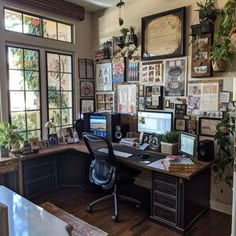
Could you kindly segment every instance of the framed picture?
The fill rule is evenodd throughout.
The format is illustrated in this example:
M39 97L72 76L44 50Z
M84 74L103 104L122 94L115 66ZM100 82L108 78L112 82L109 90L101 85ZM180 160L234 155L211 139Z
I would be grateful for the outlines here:
M165 108L170 108L170 100L165 100Z
M145 98L143 97L139 97L138 102L139 100L139 110L145 110Z
M145 108L148 109L155 109L155 110L159 109L163 109L163 86L145 86L146 103Z
M193 78L206 77L211 77L212 75L212 69L210 57L211 47L212 37L212 33L207 33L209 34L203 34L195 39L192 40L192 58L191 75Z
M129 59L128 64L128 69L127 76L128 74L127 81L130 82L138 82L139 80L139 63L140 65L139 61L130 61Z
M163 63L160 61L152 62L143 62L142 65L142 75L140 79L141 82L151 83L162 82L163 80Z
M92 81L80 81L80 96L83 97L94 97L94 82Z
M30 144L32 149L35 150L36 149L40 149L40 145L39 138L37 137L33 138L29 138L29 140L28 140Z
M184 56L185 54L185 9L184 7L148 16L142 18L142 35L141 50L142 60L150 60L164 58L170 58Z
M137 88L136 84L117 84L116 90L117 100L116 98L117 104L117 112L124 113L129 113L134 114L136 113L137 97Z
M175 130L180 131L185 131L186 129L186 122L187 120L186 119L176 118L175 119Z
M186 116L187 109L187 105L185 104L175 104L175 117L178 118L184 118L185 114Z
M39 140L40 146L41 149L47 148L48 140L41 140L40 142Z
M86 78L90 79L94 79L94 67L93 60L91 59L86 59Z
M79 77L80 79L84 79L87 78L86 73L86 59L84 59L80 58L79 61Z
M58 144L58 141L57 134L48 134L48 146L51 147L49 146L54 146Z
M216 131L216 127L221 121L221 119L219 118L214 118L200 117L199 120L199 135L213 137L215 136L217 129Z
M187 68L187 58L185 57L186 58L173 59L169 59L165 61L165 72L164 76L165 80L165 96L172 96L176 97L185 96L186 94L186 88Z
M112 60L112 82L115 83L120 83L125 82L126 78L126 62L124 57L114 57Z
M90 112L94 112L95 110L95 100L93 99L80 99L80 109L82 114L85 113Z
M187 123L187 127L186 131L189 133L193 134L197 134L197 120L188 120Z
M64 136L59 136L58 139L58 143L59 145L64 144L65 144L65 141Z
M110 62L106 62L104 63L97 63L96 66L96 91L112 91L112 63Z

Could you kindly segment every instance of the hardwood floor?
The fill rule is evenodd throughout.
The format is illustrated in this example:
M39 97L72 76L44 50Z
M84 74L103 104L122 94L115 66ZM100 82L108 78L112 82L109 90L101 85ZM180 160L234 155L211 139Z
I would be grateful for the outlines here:
M148 218L148 214L144 207L140 209L136 209L134 205L123 202L120 203L120 212L119 223L114 223L111 218L113 213L113 208L112 201L106 201L105 203L101 204L95 208L93 213L87 213L86 208L90 202L102 196L100 193L91 193L82 191L76 188L77 189L63 189L40 197L34 200L35 204L40 204L46 201L50 201L59 207L81 219L89 223L98 227L107 232L112 236L178 236L179 234L167 228L150 221ZM194 225L190 231L185 234L187 236L230 236L231 216L227 215L211 210L205 213L198 222Z

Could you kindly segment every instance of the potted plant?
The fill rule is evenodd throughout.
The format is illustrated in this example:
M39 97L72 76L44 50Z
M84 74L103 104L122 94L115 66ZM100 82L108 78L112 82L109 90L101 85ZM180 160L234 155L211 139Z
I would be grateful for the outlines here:
M234 53L231 40L231 37L234 37L234 30L233 30L236 25L236 0L228 0L224 6L224 8L219 11L219 26L218 30L214 35L214 39L211 53L210 57L212 61L213 69L213 70L218 71L224 71L226 67L226 64L230 64L232 63L233 57L233 53ZM223 67L222 64L225 64Z
M217 157L213 165L213 170L215 174L215 182L219 182L223 180L232 188L232 184L233 178L232 174L233 162L234 158L232 152L233 145L232 138L233 134L234 136L235 124L235 118L229 116L229 112L227 111L226 111L222 120L216 127L217 132L216 133L214 137L219 148L217 153Z
M171 154L177 154L178 152L178 146L179 136L179 132L177 131L169 131L171 132L166 132L161 138L161 151L162 153Z
M22 136L17 132L18 127L15 126L10 124L7 122L1 122L0 125L0 145L1 157L7 157L9 153L9 150L12 148L13 151L19 151L20 149L20 142L24 141L23 140Z
M198 11L199 15L199 19L200 23L210 22L214 22L216 19L218 11L215 6L215 0L206 0L205 3L199 2L196 3L198 7L199 8L195 11Z

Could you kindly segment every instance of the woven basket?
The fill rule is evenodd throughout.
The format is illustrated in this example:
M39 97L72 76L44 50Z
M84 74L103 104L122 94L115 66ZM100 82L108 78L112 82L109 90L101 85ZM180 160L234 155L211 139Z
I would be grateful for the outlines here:
M167 154L178 154L178 143L169 143L161 142L161 152Z

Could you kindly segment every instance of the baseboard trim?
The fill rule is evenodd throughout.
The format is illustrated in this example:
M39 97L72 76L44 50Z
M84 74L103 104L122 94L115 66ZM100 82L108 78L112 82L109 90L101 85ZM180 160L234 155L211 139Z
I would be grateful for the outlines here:
M210 204L210 208L217 211L230 215L232 215L232 205L224 204L216 201L212 201L211 199Z

